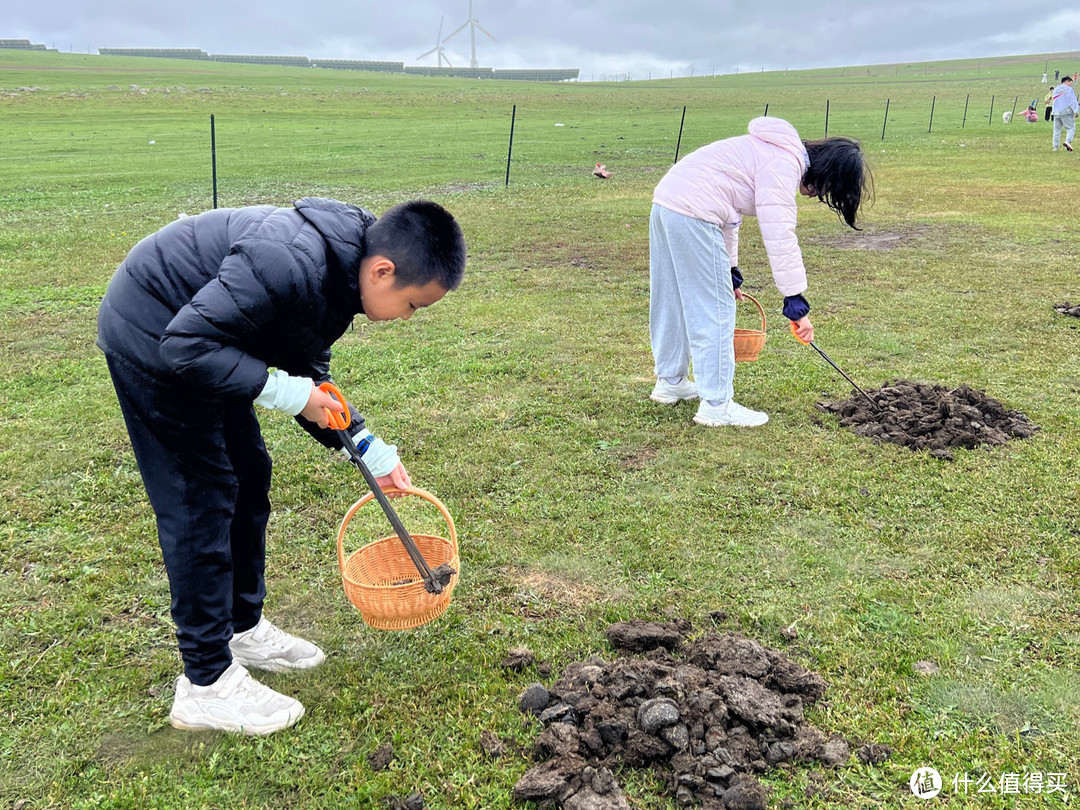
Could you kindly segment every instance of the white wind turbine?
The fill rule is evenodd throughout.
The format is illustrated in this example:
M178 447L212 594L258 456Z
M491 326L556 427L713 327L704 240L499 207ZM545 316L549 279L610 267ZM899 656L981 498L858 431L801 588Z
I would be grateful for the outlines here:
M480 67L476 58L475 36L477 28L494 41L497 41L495 37L482 27L478 19L473 16L472 5L472 0L469 0L469 18L442 41L448 41L467 26L470 26L471 52L471 59L470 66L474 68Z
M439 30L435 47L417 57L418 61L433 53L437 53L438 62L438 66L441 67L444 59L447 67L453 67L449 59L445 56L445 52L442 43L446 40L442 40L441 35L444 19L444 17L440 19Z

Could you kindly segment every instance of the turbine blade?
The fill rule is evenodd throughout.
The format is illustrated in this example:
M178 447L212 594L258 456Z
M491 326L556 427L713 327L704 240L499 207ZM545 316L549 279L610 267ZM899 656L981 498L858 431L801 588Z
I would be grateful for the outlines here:
M483 27L478 21L474 21L475 28L479 29L482 32L490 38L495 41L497 41L495 37L489 32L485 29Z
M432 53L436 52L439 48L434 48L416 57L417 61L424 58Z
M443 39L443 43L447 41L464 29L465 27L469 25L470 20L468 20Z

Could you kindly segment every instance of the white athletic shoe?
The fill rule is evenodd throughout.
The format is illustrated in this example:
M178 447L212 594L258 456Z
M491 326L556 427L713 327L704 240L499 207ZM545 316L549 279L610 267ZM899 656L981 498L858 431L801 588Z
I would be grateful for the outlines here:
M317 666L324 660L325 656L322 650L312 643L284 632L263 617L255 627L243 632L234 634L229 644L233 659L247 667L274 672L307 669Z
M710 427L728 426L751 427L763 425L768 422L768 416L763 412L754 411L738 404L732 399L714 406L703 400L693 420L695 423Z
M662 404L673 405L681 400L696 399L698 395L696 385L684 376L678 383L671 385L662 379L658 379L649 398L654 401Z
M169 717L170 724L175 728L192 731L211 730L241 733L249 735L264 735L293 726L304 714L304 707L300 702L255 681L242 665L234 661L214 683L206 686L193 685L184 674L176 680L174 701Z

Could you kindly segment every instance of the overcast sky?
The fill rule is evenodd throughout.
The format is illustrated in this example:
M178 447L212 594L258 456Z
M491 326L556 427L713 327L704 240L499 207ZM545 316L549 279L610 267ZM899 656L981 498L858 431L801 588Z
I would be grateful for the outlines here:
M900 62L1080 50L1080 4L1010 0L716 0L579 0L473 0L473 14L496 41L477 32L476 55L481 66L499 68L580 68L582 80L629 74L633 78L759 70ZM402 61L408 64L436 64L436 55L416 58L435 46L442 17L444 38L468 18L467 0L175 0L13 0L0 19L0 38L23 38L65 51L94 52L100 47L195 47L211 53L264 54ZM453 65L470 64L468 27L443 45Z

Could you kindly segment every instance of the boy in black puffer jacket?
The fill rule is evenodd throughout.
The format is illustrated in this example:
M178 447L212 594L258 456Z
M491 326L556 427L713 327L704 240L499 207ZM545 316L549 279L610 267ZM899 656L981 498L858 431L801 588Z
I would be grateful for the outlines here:
M408 319L417 309L432 305L461 283L466 257L464 238L453 216L434 202L416 201L396 206L377 219L369 211L334 200L307 198L286 209L267 206L216 210L175 222L139 242L114 274L99 311L97 344L104 352L142 477L154 511L171 593L171 606L185 672L177 681L170 721L174 727L264 734L293 725L305 712L301 703L256 682L244 666L274 671L310 668L322 662L324 653L311 643L285 633L263 618L265 547L271 465L252 405L286 411L327 448L342 446L323 411L343 408L316 385L329 379L330 348L361 312L372 321ZM349 433L368 442L363 458L382 486L407 486L410 480L393 447L372 436L354 410Z

